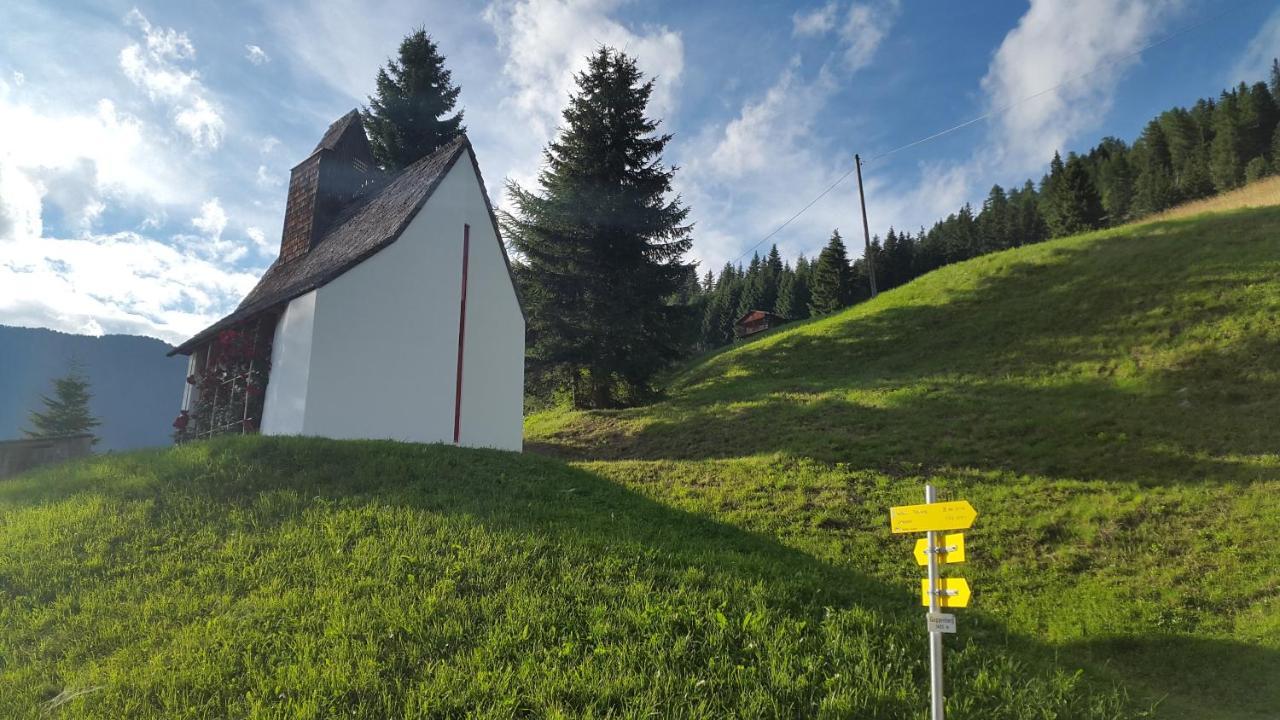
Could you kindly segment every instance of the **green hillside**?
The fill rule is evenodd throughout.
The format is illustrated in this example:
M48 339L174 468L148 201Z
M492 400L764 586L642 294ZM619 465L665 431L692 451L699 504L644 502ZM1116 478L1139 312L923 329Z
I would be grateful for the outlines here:
M908 588L917 576L908 543L887 533L885 506L917 500L926 479L942 486L944 496L969 498L982 513L971 534L972 559L963 572L977 590L972 610L961 612L961 627L979 617L1056 650L1059 666L1120 682L1133 697L1161 701L1157 713L1167 717L1271 717L1280 699L1280 552L1268 539L1280 531L1280 208L1274 207L1133 226L998 253L943 269L834 317L802 324L705 359L675 378L668 400L651 407L618 412L548 413L529 420L529 446L563 457L589 461L585 467L685 507L770 536L822 560L868 573L893 587Z
M0 482L0 717L140 718L207 717L730 717L923 718L927 707L926 643L910 539L888 533L887 506L917 500L926 479L979 508L963 573L976 593L947 649L950 718L1090 718L1159 717L1264 718L1280 702L1280 430L1280 209L1272 208L1137 226L1032 246L948 267L832 318L799 325L696 363L674 379L667 399L651 407L617 412L552 412L529 419L529 447L548 457L386 443L247 437L95 459Z

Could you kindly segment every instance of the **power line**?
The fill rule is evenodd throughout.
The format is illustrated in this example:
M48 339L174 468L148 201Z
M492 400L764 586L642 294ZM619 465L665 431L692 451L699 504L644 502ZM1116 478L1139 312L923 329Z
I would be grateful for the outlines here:
M1004 113L1016 106L1057 90L1068 84L1092 75L1106 66L1131 58L1198 28L1202 27L1246 6L1255 4L1258 0L1246 0L1241 3L1229 6L1226 10L1175 31L1126 54L1100 62L1085 72L1062 81L1054 85L948 128L884 152L865 160L863 164L876 161L893 154L931 141L990 118ZM735 265L771 238L784 229L853 173L856 168L851 168L778 227L766 235L732 261Z
M759 246L782 230L811 207L852 174L855 168L851 168L815 197L806 205L790 217L778 227L763 237L758 242L735 259L732 263L737 264L747 254L757 249Z

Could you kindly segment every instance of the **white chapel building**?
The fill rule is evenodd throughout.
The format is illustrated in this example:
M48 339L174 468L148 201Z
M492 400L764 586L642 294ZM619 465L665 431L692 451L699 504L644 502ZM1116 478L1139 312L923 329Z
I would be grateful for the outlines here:
M292 169L279 256L235 311L174 349L173 354L189 355L192 377L217 362L227 337L243 337L262 344L257 362L266 385L235 391L232 377L219 386L188 384L183 402L184 416L201 406L207 427L192 426L192 437L218 430L210 416L236 431L349 439L385 439L521 450L525 321L518 291L472 146L463 135L396 174L387 176L376 168L357 110L332 124L311 155ZM220 392L234 407L217 407Z

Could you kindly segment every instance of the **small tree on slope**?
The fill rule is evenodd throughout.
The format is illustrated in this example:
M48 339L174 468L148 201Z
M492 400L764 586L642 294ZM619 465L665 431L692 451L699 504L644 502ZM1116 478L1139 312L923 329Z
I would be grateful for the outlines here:
M828 244L821 252L814 266L813 277L810 288L810 311L812 315L823 315L832 313L850 304L852 300L852 270L848 260L846 249L838 232L834 230Z
M90 414L89 402L92 397L87 379L80 364L73 361L66 376L54 379L54 397L42 395L41 400L44 406L44 412L32 411L29 416L30 427L23 432L28 438L50 438L89 433L101 422ZM93 443L99 442L95 436Z
M681 355L680 331L687 308L668 302L682 287L688 272L682 258L691 246L688 212L678 197L668 200L674 171L661 164L661 154L672 136L654 134L660 123L644 115L654 82L644 79L633 58L604 47L589 57L587 69L576 77L578 88L563 113L564 123L558 137L544 150L545 166L539 177L541 194L508 183L508 193L516 212L503 217L508 238L526 262L524 293L532 341L529 345L530 371L565 373L573 383L575 403L581 406L605 407L641 397L649 391L653 375Z
M461 111L449 115L455 106L460 89L452 84L450 71L444 66L445 59L425 30L419 29L405 38L400 45L397 60L389 60L386 66L379 70L376 81L376 95L369 98L369 105L362 114L374 159L383 168L390 171L399 170L426 156L464 131Z

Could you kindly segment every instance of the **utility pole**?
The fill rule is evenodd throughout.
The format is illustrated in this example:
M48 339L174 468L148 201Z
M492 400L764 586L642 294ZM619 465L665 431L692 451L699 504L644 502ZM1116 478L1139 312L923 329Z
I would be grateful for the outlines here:
M868 272L871 298L877 297L877 291L873 259L871 254L871 250L869 230L861 170L861 162L859 154L855 154L855 162L857 170L857 177L864 232L864 240L865 246L864 257Z

